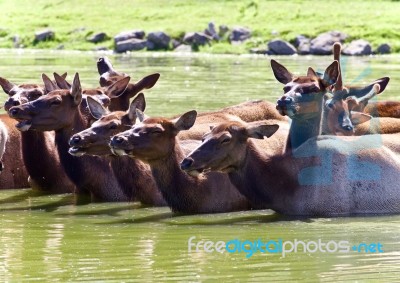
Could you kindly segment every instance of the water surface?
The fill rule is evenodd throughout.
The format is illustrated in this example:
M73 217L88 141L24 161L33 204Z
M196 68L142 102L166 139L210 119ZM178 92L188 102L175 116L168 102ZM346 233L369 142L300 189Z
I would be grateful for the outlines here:
M193 216L175 215L166 208L145 208L136 203L114 203L75 205L73 195L41 195L25 188L24 190L0 190L0 282L45 281L59 282L87 280L106 281L180 281L184 282L221 281L253 282L260 281L287 282L291 280L310 282L331 282L363 280L376 281L397 281L400 276L400 216L361 217L320 219L293 219L282 217L269 210ZM215 109L253 99L267 99L273 102L282 93L281 86L273 77L267 57L249 56L183 55L159 53L136 53L129 56L110 56L115 68L131 75L133 80L138 80L145 75L156 72L161 73L161 79L153 89L145 92L148 107L147 112L152 115L174 115L193 109L203 111ZM70 79L75 72L79 72L83 85L87 87L97 86L98 78L95 62L100 55L96 53L34 51L30 52L0 51L0 75L16 83L39 82L41 73L68 72ZM195 243L201 240L226 241L234 239L254 241L258 239L264 240L303 241L347 241L353 245L361 243L381 243L384 252L380 253L351 251L347 253L301 252L288 254L284 257L279 253L257 253L246 259L246 253L224 253L188 252L188 238L196 236ZM382 57L350 58L344 60L345 82L362 84L384 76L391 76L391 81L381 99L395 99L398 95L400 76L400 56L386 56ZM305 73L308 66L313 66L320 72L330 64L330 57L300 57L283 57L277 59L296 74ZM1 104L7 96L1 93Z

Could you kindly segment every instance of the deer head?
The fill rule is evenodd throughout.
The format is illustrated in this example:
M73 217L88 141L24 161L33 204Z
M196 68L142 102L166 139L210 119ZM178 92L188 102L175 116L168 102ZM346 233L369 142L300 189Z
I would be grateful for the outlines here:
M271 60L271 65L275 78L284 85L284 94L277 102L277 110L283 115L287 115L292 119L307 119L321 114L322 110L322 103L324 96L332 85L336 84L339 72L338 62L334 61L325 71L322 77L317 74L311 67L309 68L306 76L296 76L289 72L285 67L274 60Z
M155 73L147 76L143 78L135 83L131 82L132 83L127 84L126 88L124 92L118 95L118 100L114 100L109 107L111 111L120 110L127 110L129 107L129 100L145 89L149 89L153 87L159 79L160 75L159 73ZM107 57L103 57L98 59L97 65L100 76L100 81L99 79L100 86L105 87L110 86L118 81L119 81L129 76L124 73L116 71L113 67L110 61Z
M6 101L4 107L7 112L11 107L20 105L35 100L41 96L45 94L45 90L43 86L35 84L25 84L17 85L13 83L4 78L0 78L0 84L4 92L10 96ZM61 77L66 77L68 73L64 73Z
M49 131L62 129L64 127L71 125L77 111L76 110L82 100L82 91L78 73L76 74L70 90L62 90L58 89L57 85L47 78L47 76L43 76L47 95L40 97L32 102L12 107L8 112L11 117L19 121L19 122L16 126L19 130L24 131L31 129L42 131Z
M365 107L370 99L384 91L389 81L388 77L381 78L364 87L347 86L343 86L340 64L339 65L339 74L337 82L332 88L332 98L328 99L325 104L325 119L323 127L325 131L330 134L350 136L354 134L354 126L367 121L372 118L369 114L363 113ZM333 49L334 59L340 62L341 44L339 43L335 43Z
M172 120L161 118L145 118L142 112L137 110L139 119L141 123L137 124L130 129L113 137L110 143L112 150L116 155L127 155L136 157L144 161L149 162L153 160L158 160L166 157L174 150L175 144L175 138L178 133L183 130L187 130L192 127L196 119L197 113L196 111L190 111L184 114L179 118Z
M110 151L109 142L111 137L130 128L135 124L137 117L136 110L144 111L146 105L143 93L140 93L131 103L130 108L126 111L118 111L110 112L100 103L91 97L87 98L88 106L91 114L96 121L87 129L72 136L69 142L70 147L69 154L77 156L81 156L85 154L96 155L109 155L113 153Z
M201 145L186 157L181 163L181 169L186 171L190 174L196 176L205 170L218 171L228 173L237 169L243 164L247 150L247 139L252 138L261 139L272 136L278 130L279 126L275 124L269 125L264 122L260 121L245 124L247 123L236 121L230 121L211 128L210 132L204 135Z

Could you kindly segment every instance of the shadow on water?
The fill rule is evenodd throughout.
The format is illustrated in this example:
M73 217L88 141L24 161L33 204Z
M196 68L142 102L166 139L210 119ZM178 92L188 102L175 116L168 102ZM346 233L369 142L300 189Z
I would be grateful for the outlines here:
M103 209L94 208L90 208L90 210L86 211L80 211L68 213L59 213L56 215L61 216L72 216L70 215L77 216L92 216L96 215L113 216L120 216L119 213L136 209L140 209L141 208L140 204L134 203L130 204L121 206Z
M16 203L24 201L30 197L38 196L35 194L39 192L34 192L34 191L30 189L25 189L27 190L22 190L21 194L18 194L10 196L0 200L0 204Z
M0 200L0 205L5 205L2 207L0 207L0 211L12 211L35 210L42 210L48 212L52 212L56 210L61 207L71 205L79 205L86 204L90 203L90 197L84 196L77 196L73 194L57 194L57 195L47 192L30 189L23 189L25 190L12 191L12 195L8 197L4 198ZM53 197L53 196L58 199L55 201L45 199L41 200L40 198ZM35 204L35 202L43 202L40 204Z
M49 202L45 204L36 205L32 205L28 203L28 205L19 207L5 208L0 208L0 211L21 211L32 210L30 211L42 210L47 212L51 212L55 211L61 207L70 205L74 204L74 201L70 198L72 197L68 195L63 197L59 200L53 202Z
M185 226L193 226L195 225L206 226L229 225L251 223L268 223L292 221L298 221L306 223L313 223L312 219L296 217L289 217L275 213L266 215L259 214L253 215L237 215L234 213L228 215L224 213L220 215L222 217L218 217L207 215L192 215L169 212L164 212L138 218L126 219L121 219L114 221L102 222L97 224L103 225L126 224L134 224L153 223L162 222L163 224Z

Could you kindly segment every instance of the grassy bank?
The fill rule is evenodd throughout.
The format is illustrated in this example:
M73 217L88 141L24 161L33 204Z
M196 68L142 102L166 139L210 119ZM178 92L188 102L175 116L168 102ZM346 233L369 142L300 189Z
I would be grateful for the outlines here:
M303 1L226 0L222 1L208 0L197 1L193 0L122 0L118 1L88 0L83 1L73 0L56 1L52 0L0 0L0 48L9 48L13 46L11 38L18 33L24 46L31 48L55 48L61 44L67 49L92 50L98 45L113 48L112 37L123 30L142 29L147 32L161 30L175 37L181 36L185 31L203 31L209 21L214 21L216 25L223 24L230 26L241 25L251 28L253 32L253 38L241 46L232 46L227 43L219 43L199 49L200 51L216 53L247 53L250 48L262 46L272 38L280 38L291 41L297 34L303 34L311 37L328 30L339 30L350 35L348 40L362 38L370 41L374 48L385 42L391 44L393 52L400 52L400 1L319 1L315 0ZM55 31L57 37L52 41L34 44L34 32L48 27ZM88 36L97 32L105 32L112 38L97 45L84 41Z

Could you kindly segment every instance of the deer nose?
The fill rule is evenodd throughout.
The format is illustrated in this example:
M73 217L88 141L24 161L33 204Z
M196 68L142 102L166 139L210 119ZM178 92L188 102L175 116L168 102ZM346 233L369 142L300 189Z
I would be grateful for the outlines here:
M180 166L182 170L186 170L190 168L194 161L192 158L186 158L181 162Z
M11 108L9 112L11 116L15 116L19 113L19 109L17 108Z
M350 125L346 125L342 127L344 130L349 131L353 131L354 127Z
M4 107L7 112L11 107L15 106L19 106L20 104L21 103L17 100L9 99L9 100L5 102Z
M292 103L293 101L293 99L291 97L283 96L277 101L277 105L283 107L288 105Z
M70 146L73 146L78 144L82 139L79 135L74 135L70 140L69 142Z
M111 141L111 144L114 145L118 145L122 144L125 140L126 139L122 136L114 136Z

